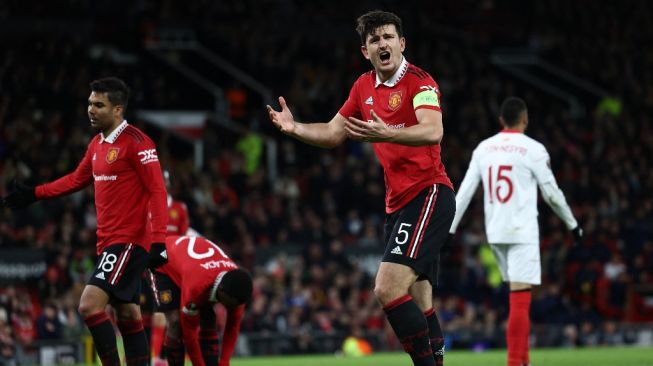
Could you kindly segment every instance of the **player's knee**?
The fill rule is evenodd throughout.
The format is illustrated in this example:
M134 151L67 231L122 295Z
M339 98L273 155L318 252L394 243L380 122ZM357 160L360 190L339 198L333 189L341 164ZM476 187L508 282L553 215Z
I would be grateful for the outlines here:
M385 305L390 302L401 296L406 294L405 290L404 292L400 291L395 287L391 285L384 283L377 283L374 289L374 293L377 299L381 305Z
M99 312L104 311L104 308L101 308L91 301L86 300L86 301L82 298L78 307L79 314L83 317L81 318L86 318Z

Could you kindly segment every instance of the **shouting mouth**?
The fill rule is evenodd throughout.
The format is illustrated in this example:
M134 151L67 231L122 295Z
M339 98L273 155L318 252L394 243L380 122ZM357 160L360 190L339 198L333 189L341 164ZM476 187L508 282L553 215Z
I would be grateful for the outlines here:
M386 51L382 51L379 55L380 62L382 65L386 65L390 64L391 56L390 52Z

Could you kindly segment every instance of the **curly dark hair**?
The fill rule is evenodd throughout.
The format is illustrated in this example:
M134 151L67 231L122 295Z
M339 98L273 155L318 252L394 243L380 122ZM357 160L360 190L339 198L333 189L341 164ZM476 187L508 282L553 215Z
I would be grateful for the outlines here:
M357 18L357 23L356 30L361 38L361 42L364 46L367 36L373 34L380 27L391 24L395 26L399 38L403 36L402 25L402 20L396 14L389 12L378 10L374 10L366 13Z

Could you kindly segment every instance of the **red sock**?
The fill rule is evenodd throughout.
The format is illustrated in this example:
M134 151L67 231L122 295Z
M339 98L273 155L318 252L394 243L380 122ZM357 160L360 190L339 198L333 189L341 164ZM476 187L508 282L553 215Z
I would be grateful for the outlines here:
M510 305L507 334L508 362L508 366L519 366L529 363L528 348L528 341L530 330L529 310L531 299L531 290L525 290L523 291L512 291L510 294Z
M166 326L154 325L153 324L151 334L151 346L153 358L154 357L160 358L161 353L161 349L163 342L165 334Z

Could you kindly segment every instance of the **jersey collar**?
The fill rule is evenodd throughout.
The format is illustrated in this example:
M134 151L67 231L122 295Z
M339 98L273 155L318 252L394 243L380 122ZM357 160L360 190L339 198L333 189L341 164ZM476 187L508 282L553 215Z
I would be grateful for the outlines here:
M506 128L500 131L502 133L524 133L521 131L516 129L512 129Z
M124 130L128 125L127 121L123 120L121 124L110 134L106 137L104 137L103 133L100 133L100 143L106 142L112 144L114 143L119 136Z
M392 77L384 82L380 80L378 73L376 75L375 88L380 87L378 86L382 84L389 87L393 87L402 79L406 72L409 64L406 59L406 58L402 56L402 61L400 66Z
M220 284L226 272L221 272L216 278L216 279L210 291L209 296L209 301L212 302L217 302L218 300L217 295L217 291Z

